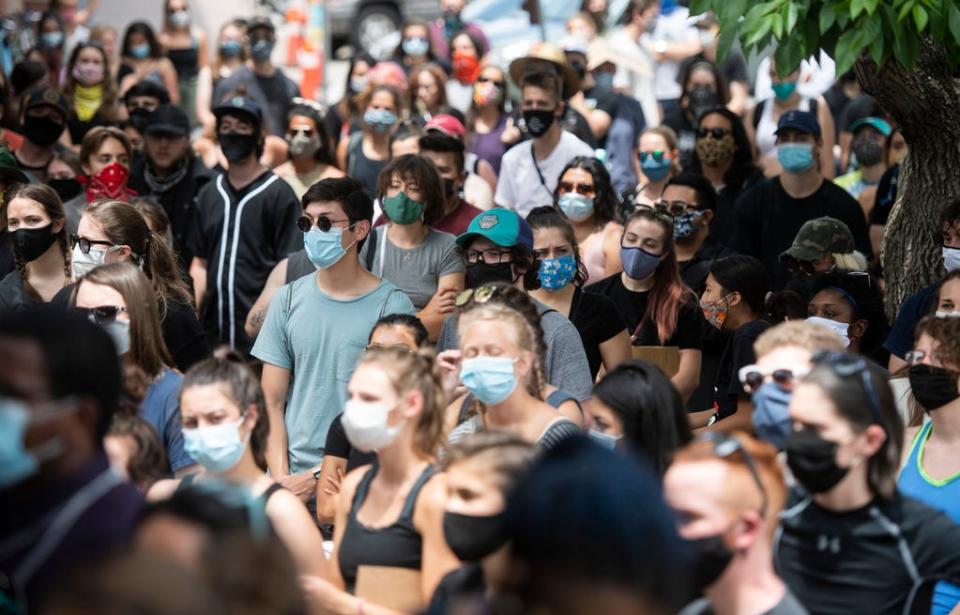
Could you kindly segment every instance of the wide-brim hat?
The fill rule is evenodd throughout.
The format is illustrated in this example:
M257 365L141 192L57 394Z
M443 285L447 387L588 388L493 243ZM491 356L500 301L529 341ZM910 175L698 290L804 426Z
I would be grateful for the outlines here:
M509 76L516 85L520 86L523 76L529 72L533 72L550 66L563 81L562 90L562 95L565 101L575 95L580 90L580 77L567 61L565 53L559 46L549 43L537 43L531 49L528 55L514 60L509 67Z

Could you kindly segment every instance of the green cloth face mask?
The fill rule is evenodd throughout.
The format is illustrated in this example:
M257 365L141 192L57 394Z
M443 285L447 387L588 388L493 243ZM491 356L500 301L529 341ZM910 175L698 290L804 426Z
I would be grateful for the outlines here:
M402 225L407 225L422 219L424 209L424 205L412 199L402 191L391 197L387 197L383 199L383 209L388 218L394 223Z

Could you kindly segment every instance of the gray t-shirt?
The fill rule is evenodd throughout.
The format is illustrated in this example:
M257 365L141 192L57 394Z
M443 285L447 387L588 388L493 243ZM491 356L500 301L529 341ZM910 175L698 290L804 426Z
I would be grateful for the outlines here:
M761 615L807 615L808 611L791 592L787 589L782 599L772 608ZM714 611L708 599L704 597L692 602L681 610L678 615L713 615Z
M347 384L367 342L372 327L381 316L393 313L414 313L414 308L407 296L388 281L383 281L373 290L355 298L344 300L331 298L318 288L315 276L305 276L281 288L271 301L265 321L252 350L252 355L263 361L292 371L284 419L287 433L289 466L292 473L302 472L317 465L322 459L328 429L333 420L342 410L347 398Z
M578 401L585 401L591 397L593 385L588 362L579 332L567 318L555 310L531 298L540 314L546 348L545 369L548 383L575 396ZM444 319L437 343L437 351L456 349L459 344L457 329L457 313Z
M446 275L465 272L465 266L456 251L455 237L451 234L430 229L422 244L412 249L403 249L391 243L387 237L387 224L373 229L377 236L373 255L368 255L371 241L365 242L359 257L364 266L370 263L370 272L392 283L405 292L418 310L423 308L437 291L439 278Z

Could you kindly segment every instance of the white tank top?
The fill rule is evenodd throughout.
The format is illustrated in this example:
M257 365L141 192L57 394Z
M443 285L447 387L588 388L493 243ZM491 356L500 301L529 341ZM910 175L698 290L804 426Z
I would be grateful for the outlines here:
M776 141L775 132L777 128L777 121L773 118L775 104L773 98L769 98L763 102L762 113L756 129L756 134L755 138L757 147L761 158L773 152L775 147ZM810 111L812 98L802 97L797 107L798 110L805 111Z

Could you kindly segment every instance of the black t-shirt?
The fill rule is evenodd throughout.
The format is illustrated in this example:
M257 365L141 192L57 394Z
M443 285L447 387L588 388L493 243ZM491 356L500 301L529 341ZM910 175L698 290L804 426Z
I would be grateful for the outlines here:
M679 312L676 329L668 339L660 341L656 324L652 319L643 320L650 292L636 292L626 289L621 278L621 274L617 273L586 288L586 291L601 294L609 298L619 313L632 337L634 346L675 346L681 349L700 349L702 344L700 321L703 317L691 294L687 303L681 305Z
M869 225L875 225L884 226L888 219L896 199L897 195L899 176L901 165L897 164L885 171L881 178L877 188L874 207L872 209L869 216Z
M477 563L465 563L444 576L437 585L425 615L445 615L459 611L470 612L490 611L490 608L479 608L486 605L484 601L486 585L482 567ZM462 608L468 605L478 608Z
M591 376L595 379L602 363L602 357L599 346L627 329L624 322L616 307L608 297L592 292L585 292L578 288L574 293L569 318L580 334L587 357L591 372Z
M749 398L740 383L738 373L741 367L755 363L756 357L753 346L757 338L762 333L770 326L766 321L756 320L744 324L734 331L721 358L715 386L715 406L721 419L736 413L737 400Z
M689 168L692 163L697 137L697 124L687 109L676 106L668 109L663 121L665 125L673 129L678 136L677 146L681 168Z
M774 554L777 573L810 613L868 613L872 614L929 613L929 589L936 578L960 585L960 527L944 514L916 500L896 493L890 501L878 498L863 508L838 513L821 508L797 488L791 495L790 502L781 517L781 529L775 537Z
M337 415L330 425L324 447L324 454L347 459L347 464L345 474L358 467L371 464L376 460L376 452L364 453L352 447L342 426L341 415Z
M797 199L789 196L783 188L778 176L761 182L741 195L735 206L736 225L732 249L739 253L756 257L762 261L771 277L774 290L781 289L791 277L786 265L779 261L780 254L789 248L801 226L807 221L824 216L831 216L846 224L854 237L856 249L865 255L872 254L865 218L859 203L844 190L825 178L820 187L807 198Z
M736 229L735 210L735 204L740 195L765 179L762 172L758 169L738 185L724 185L717 193L715 213L710 225L710 238L726 246L732 246Z

